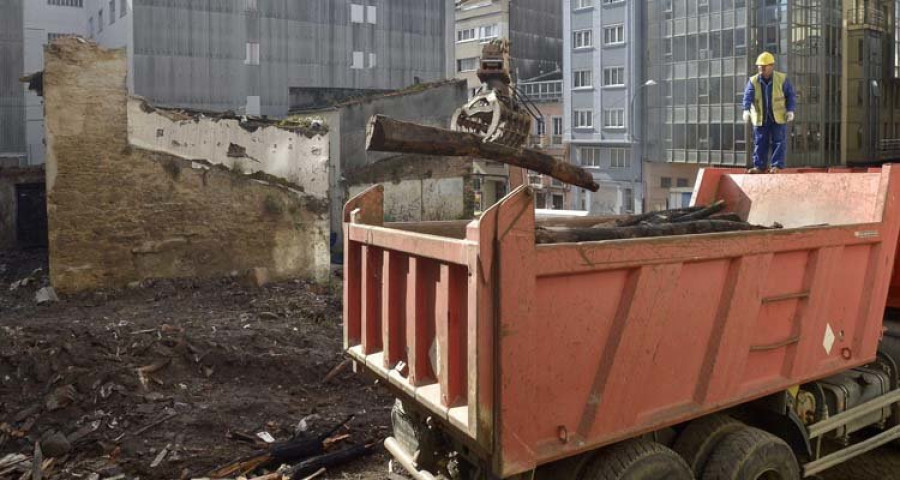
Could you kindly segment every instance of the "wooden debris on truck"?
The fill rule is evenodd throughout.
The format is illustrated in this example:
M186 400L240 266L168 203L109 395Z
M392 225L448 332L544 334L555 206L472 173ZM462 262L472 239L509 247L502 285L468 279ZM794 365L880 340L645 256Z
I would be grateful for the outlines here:
M540 244L581 242L679 235L712 233L747 230L761 230L782 228L778 223L768 227L751 224L742 220L736 213L721 213L725 208L725 203L721 200L709 205L652 212L604 221L592 226L583 227L539 226L536 230L536 243Z
M596 192L600 187L594 180L592 174L578 166L565 162L539 151L526 148L517 148L497 143L485 142L483 138L473 133L455 131L396 120L382 115L376 115L371 118L368 128L366 147L367 151L410 153L429 155L475 157L504 163L547 175L565 183L581 187Z

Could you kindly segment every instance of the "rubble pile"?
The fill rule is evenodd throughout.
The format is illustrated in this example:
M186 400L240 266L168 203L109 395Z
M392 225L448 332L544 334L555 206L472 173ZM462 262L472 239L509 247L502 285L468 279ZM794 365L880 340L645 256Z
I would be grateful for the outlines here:
M0 479L38 480L51 478L130 479L251 478L264 475L268 478L304 478L315 473L319 479L344 478L341 472L372 471L371 464L385 465L384 454L374 448L388 433L390 401L385 392L347 368L342 354L339 300L332 289L298 281L252 288L230 278L215 280L146 281L125 290L95 292L38 304L33 295L45 286L40 271L26 284L9 291L12 283L27 277L31 271L0 276L3 314L0 318ZM223 467L265 455L271 460L228 470ZM273 455L300 445L318 445L300 455ZM351 478L372 479L384 476L364 473ZM367 461L350 461L374 451Z

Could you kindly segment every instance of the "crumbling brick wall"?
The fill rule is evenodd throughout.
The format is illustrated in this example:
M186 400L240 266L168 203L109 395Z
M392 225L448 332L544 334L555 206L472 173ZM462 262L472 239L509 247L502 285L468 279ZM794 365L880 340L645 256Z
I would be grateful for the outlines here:
M254 268L266 268L273 277L299 276L326 280L329 269L328 241L329 223L327 200L292 189L289 183L265 177L255 179L223 167L135 147L128 143L128 131L125 51L111 51L72 38L50 45L46 50L44 85L47 140L47 181L49 224L49 249L51 281L59 291L70 292L101 287L116 287L147 278L220 275Z

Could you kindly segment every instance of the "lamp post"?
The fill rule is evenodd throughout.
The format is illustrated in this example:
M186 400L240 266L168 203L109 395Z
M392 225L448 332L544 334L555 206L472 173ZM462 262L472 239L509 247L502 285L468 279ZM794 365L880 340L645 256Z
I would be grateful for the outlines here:
M643 181L643 156L642 141L640 137L635 135L634 128L634 101L644 88L657 85L656 80L650 79L639 86L631 98L629 112L629 136L632 147L632 152L637 152L636 158L639 164L639 180L641 196L641 213L645 212L645 195Z

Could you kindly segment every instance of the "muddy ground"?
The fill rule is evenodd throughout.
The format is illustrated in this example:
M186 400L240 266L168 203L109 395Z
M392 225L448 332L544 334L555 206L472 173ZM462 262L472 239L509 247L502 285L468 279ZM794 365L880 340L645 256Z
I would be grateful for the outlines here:
M257 433L268 432L276 441L313 437L354 414L346 428L339 429L334 450L378 442L388 434L391 398L372 380L345 369L326 384L323 380L342 361L339 280L336 276L335 287L328 288L297 281L254 287L236 278L146 282L133 288L77 295L39 306L34 293L47 284L45 252L23 252L0 252L0 459L11 452L33 456L35 441L49 447L45 461L56 447L67 452L56 455L44 478L121 479L174 479L203 477L215 468L250 454L264 443L249 444ZM900 448L883 448L822 475L827 480L900 479ZM373 454L330 470L318 479L388 479L384 451L376 450ZM0 467L0 479L22 478L21 472L5 473ZM27 284L10 290L11 283L30 278Z
M322 381L341 360L340 297L330 289L297 281L255 288L234 279L203 281L184 280L148 282L135 288L78 295L47 305L35 305L34 292L46 283L46 263L42 252L6 253L0 255L0 312L0 458L9 453L33 454L35 442L49 439L56 431L72 439L71 452L56 458L51 478L87 478L97 471L103 479L125 473L125 478L166 479L202 477L215 467L247 455L259 447L237 438L267 432L277 441L286 441L296 434L313 436L355 414L338 436L350 435L333 445L337 449L380 441L388 433L390 399L379 386L347 369L327 384ZM318 478L386 479L386 456L377 452ZM31 284L9 291L10 283L32 276ZM150 466L164 448L168 451L156 467Z

